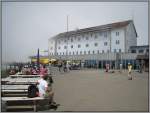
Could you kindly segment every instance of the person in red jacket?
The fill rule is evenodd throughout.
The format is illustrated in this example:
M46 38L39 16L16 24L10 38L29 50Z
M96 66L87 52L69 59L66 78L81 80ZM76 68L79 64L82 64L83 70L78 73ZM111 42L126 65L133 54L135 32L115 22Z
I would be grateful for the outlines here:
M48 71L45 66L46 65L42 66L41 65L40 71L40 75L47 75L48 73Z

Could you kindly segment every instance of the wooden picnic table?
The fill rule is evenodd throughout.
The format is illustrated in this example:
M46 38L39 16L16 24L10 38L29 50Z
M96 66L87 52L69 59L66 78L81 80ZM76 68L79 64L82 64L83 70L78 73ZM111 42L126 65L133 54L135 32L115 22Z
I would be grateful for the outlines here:
M14 85L17 84L15 85L19 84L22 85L20 84L25 85L30 84L34 84L41 78L10 78L8 79L4 79L8 81L4 84L7 85L12 85L10 84Z
M6 97L15 96L27 96L28 88L29 85L14 85L10 84L12 85L2 85L1 87L1 91L2 97Z
M41 100L45 100L45 98L43 97L36 97L32 98L24 97L2 97L2 101L6 102L6 109L7 111L7 109L16 108L25 107L20 105L21 106L16 105L18 106L15 105L11 106L7 106L8 104L7 103L10 102L16 102L20 101L21 102L28 101L32 101L33 103L33 105L31 105L27 106L33 108L34 112L38 111L37 110L37 102Z
M4 90L23 90L28 89L28 86L30 85L1 85L1 89Z
M34 78L42 76L40 75L9 75L10 77L15 78L21 77L22 78Z
M7 82L7 85L27 85L36 84L36 82Z

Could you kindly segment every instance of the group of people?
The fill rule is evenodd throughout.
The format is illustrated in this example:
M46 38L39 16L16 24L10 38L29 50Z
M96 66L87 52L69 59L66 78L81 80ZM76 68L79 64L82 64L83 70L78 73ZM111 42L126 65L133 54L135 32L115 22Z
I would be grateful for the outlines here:
M59 61L58 64L59 71L60 73L63 69L64 72L68 72L70 69L71 65L66 61Z
M52 85L53 81L52 76L49 76L48 71L48 69L44 66L46 65L40 65L40 69L38 70L34 70L36 71L35 73L39 75L40 75L40 79L36 82L35 86L36 86L33 90L35 90L36 87L37 87L38 90L37 91L35 96L32 97L35 97L37 96L47 98L49 99L49 103L50 107L54 107L57 108L58 104L57 105L55 101L54 103L53 96L54 98L54 92L52 90ZM32 83L31 87L33 85ZM33 89L31 89L29 89L31 90ZM33 91L29 91L31 92Z
M131 74L132 68L132 64L128 63L128 80L132 80L132 75ZM111 65L107 64L105 66L106 71L105 69L105 72L109 72L110 66ZM120 72L122 72L122 64L120 64Z
M18 67L20 68L18 70L12 69L10 69L9 74L10 75L16 75L14 74L19 75L38 75L45 74L43 75L48 74L48 70L45 65L40 65L40 68L39 68L36 66L30 66L26 65L22 67Z
M52 85L53 81L52 76L49 76L49 71L46 67L45 65L40 64L38 68L38 66L33 66L25 65L21 67L19 67L18 71L14 69L10 69L10 70L9 74L12 75L16 75L14 74L19 75L40 75L40 79L37 81L35 85L37 86L38 90L38 92L36 92L36 96L47 98L49 99L49 103L50 107L55 107L55 108L59 105L55 103L57 102L54 102L53 98L54 96L54 92L52 90ZM34 89L36 88L32 89L31 90L36 90ZM31 86L34 84L30 85ZM29 90L29 88L27 89ZM31 92L33 91L30 91Z

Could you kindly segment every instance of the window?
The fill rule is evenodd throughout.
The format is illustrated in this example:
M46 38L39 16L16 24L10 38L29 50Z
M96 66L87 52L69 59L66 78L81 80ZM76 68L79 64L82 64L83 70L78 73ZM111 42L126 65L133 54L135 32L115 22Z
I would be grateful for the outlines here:
M104 50L102 50L102 53L104 53Z
M86 37L86 41L87 40L90 38Z
M56 54L58 55L58 51Z
M121 42L118 40L116 40L116 44L119 44Z
M71 42L73 42L73 39L71 37Z
M64 42L67 42L65 39Z
M67 46L64 46L64 49L67 49Z
M121 49L119 49L119 52L121 52Z
M109 50L106 51L109 53Z
M57 48L60 49L60 47Z
M92 32L91 34L91 38L93 36Z
M116 49L114 49L115 54L116 53Z
M107 42L104 42L104 46L107 46Z
M84 34L82 34L83 39L84 38Z
M89 44L86 44L86 47L89 47Z
M71 55L71 52L69 52L69 55Z
M78 41L80 41L80 38L78 38Z
M76 55L78 55L78 51L77 50Z
M74 56L74 51L73 54Z
M68 55L67 51L66 54L67 55Z
M61 51L60 54L61 56Z
M79 48L82 46L79 44L78 47Z
M143 53L144 51L143 50L139 50L139 53Z
M73 45L71 45L71 48L73 48Z
M59 39L58 43L60 44L61 42Z
M82 54L82 51L80 51L80 54Z
M88 54L90 54L90 51L88 51Z
M95 38L96 40L98 36L95 34Z
M53 53L52 54L53 56Z
M86 54L86 51L84 51L84 54Z
M63 54L64 56L64 51Z
M104 32L104 37L107 37L107 32Z
M95 51L93 51L93 54L95 54Z
M51 51L53 48L54 47L51 47Z
M119 32L116 32L116 36L119 36Z
M131 53L136 53L136 50L131 50Z
M146 49L146 52L149 53L149 49Z
M101 32L99 34L101 37L103 33Z
M97 50L98 55L99 54L99 50Z
M96 48L98 45L98 43L93 44L95 45Z

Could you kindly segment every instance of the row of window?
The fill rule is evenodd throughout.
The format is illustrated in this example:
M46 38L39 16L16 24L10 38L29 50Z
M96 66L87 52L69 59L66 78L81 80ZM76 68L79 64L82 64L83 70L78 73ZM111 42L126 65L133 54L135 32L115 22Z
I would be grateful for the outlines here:
M78 51L76 52L69 52L69 55L73 54L71 55L73 55L77 54L75 55L79 55L86 54L84 55L89 54L96 54L96 51L79 51L81 52ZM57 55L67 55L67 51L66 53L64 52L59 52L61 53L57 53ZM100 54L100 52L101 51L97 50L97 54ZM103 49L101 53L105 53L105 51ZM107 53L111 52L109 51L111 50L107 50ZM117 52L115 48L114 51L115 52ZM119 49L119 52L121 52L121 49ZM53 55L53 53L50 53L50 55Z
M116 45L119 45L120 43L120 41L118 40L116 40ZM104 42L104 46L107 46L108 44L108 42ZM98 45L98 43L94 43L94 46L97 47ZM78 48L81 48L81 45L79 43ZM85 47L89 47L89 44L86 44ZM67 49L67 46L64 46L64 49ZM71 48L73 48L73 45L71 45ZM58 47L58 49L61 49L61 47ZM53 49L51 46L51 51Z
M98 43L94 43L94 46L97 47L98 45ZM81 48L81 45L79 43L78 48ZM86 44L85 47L89 47L89 44ZM67 46L64 46L64 49L67 49ZM71 45L71 48L73 48L73 45ZM61 47L58 47L58 49L61 49ZM52 50L52 47L51 48Z
M138 50L138 53L144 53L144 50L140 49L142 50ZM131 50L131 53L137 53L137 51L135 50ZM146 52L149 53L149 51L150 50L146 49Z
M101 32L99 33L100 36L102 36L103 35L106 38L108 37L108 32L104 32L103 33ZM83 33L82 38L84 38L85 37L86 40L89 40L89 37L88 36L85 37L85 35ZM98 38L98 34L95 34L94 37L96 39ZM81 37L78 37L77 39L78 39L79 42L81 40ZM119 36L119 32L116 32L116 36ZM67 39L65 39L66 40L62 39L62 42L64 40L64 42L67 42ZM75 41L73 40L73 38L70 39L71 42ZM91 33L91 35L90 36L93 37L93 34ZM60 40L58 42L60 44L61 42ZM51 43L53 43L52 41ZM69 40L69 37L68 40ZM76 37L75 37L76 38Z

